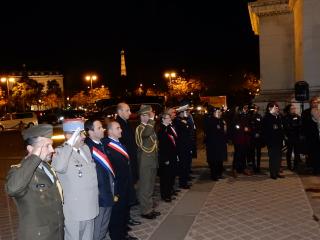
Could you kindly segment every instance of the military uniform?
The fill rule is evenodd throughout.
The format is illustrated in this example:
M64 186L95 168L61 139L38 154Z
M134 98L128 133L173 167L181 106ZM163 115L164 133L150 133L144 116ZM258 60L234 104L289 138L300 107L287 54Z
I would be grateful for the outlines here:
M83 223L91 225L92 223L92 230L90 226L88 231L93 231L93 219L99 214L98 193L98 186L96 168L89 149L88 146L84 145L80 147L78 152L72 147L66 143L62 146L56 148L56 153L53 157L52 161L52 165L56 172L61 182L64 193L64 203L63 207L65 218L65 234L66 239L70 239L74 238L77 239L80 237L76 237L79 233L78 227ZM88 234L87 232L83 234Z
M56 240L64 240L64 219L62 205L63 198L60 184L54 172L48 163L42 160L37 156L32 154L23 159L20 164L12 166L7 176L6 190L9 196L13 197L17 206L19 217L18 240L33 240L37 239ZM32 127L22 132L24 140L36 137L51 137L47 134L52 135L52 125L41 124L40 125Z
M148 214L152 212L153 206L153 201L152 197L154 190L155 180L157 173L158 164L158 160L157 137L154 129L155 121L150 119L146 125L142 123L137 126L135 135L136 137L136 142L138 146L138 155L139 176L138 193L138 197L140 204L141 210L141 214L144 215Z

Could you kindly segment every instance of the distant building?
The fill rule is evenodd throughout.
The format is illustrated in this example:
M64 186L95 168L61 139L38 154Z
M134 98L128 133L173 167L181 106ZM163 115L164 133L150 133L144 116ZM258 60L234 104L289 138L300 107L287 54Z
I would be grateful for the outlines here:
M21 72L18 71L14 72L5 72L1 73L0 71L0 76L3 77L11 77L15 78L16 83L17 82L24 76L22 75L27 75L29 78L34 80L44 85L44 91L48 90L47 89L47 82L52 80L56 80L59 85L60 89L61 87L62 92L64 92L64 86L63 81L64 77L60 72L56 71L25 71L27 72L19 71Z
M305 81L309 84L311 96L320 94L320 14L320 0L258 0L248 4L252 28L255 34L259 35L260 53L260 74L262 82L261 89L261 94L256 99L257 102L266 102L274 100L284 104L294 100L294 86L297 81Z

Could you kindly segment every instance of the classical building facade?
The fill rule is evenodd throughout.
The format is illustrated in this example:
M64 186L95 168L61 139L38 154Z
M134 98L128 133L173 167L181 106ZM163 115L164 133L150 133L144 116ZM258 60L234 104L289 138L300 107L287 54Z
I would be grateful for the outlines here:
M290 102L294 97L294 84L298 81L305 81L309 84L310 96L320 95L320 0L258 0L248 5L252 28L255 34L259 35L260 53L260 74L262 82L261 89L261 95L257 97L256 102L266 102L274 100L284 104Z
M54 71L29 71L25 72L14 72L2 74L1 75L15 78L15 81L19 81L25 73L30 79L32 79L38 82L39 83L43 84L45 92L47 89L47 82L52 80L56 80L58 83L63 93L64 91L64 86L63 81L64 77L60 72Z

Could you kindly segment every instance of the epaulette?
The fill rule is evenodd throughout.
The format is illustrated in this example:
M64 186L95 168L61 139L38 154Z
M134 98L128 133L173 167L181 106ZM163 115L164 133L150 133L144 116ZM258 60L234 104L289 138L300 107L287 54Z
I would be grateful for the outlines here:
M20 162L19 164L11 165L10 168L20 168L21 166Z

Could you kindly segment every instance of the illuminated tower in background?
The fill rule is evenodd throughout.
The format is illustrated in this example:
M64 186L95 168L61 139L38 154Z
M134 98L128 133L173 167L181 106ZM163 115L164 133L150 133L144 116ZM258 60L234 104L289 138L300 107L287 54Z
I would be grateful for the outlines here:
M121 53L121 77L126 77L127 75L126 71L125 58L124 50L122 48Z

